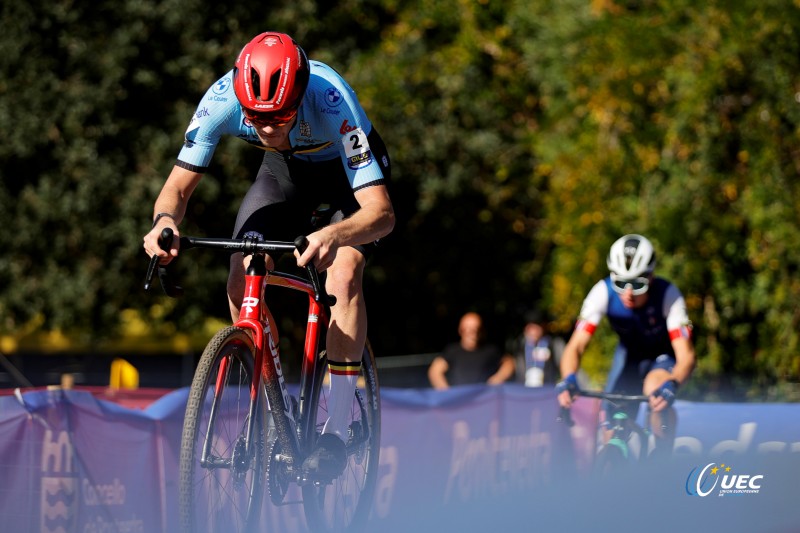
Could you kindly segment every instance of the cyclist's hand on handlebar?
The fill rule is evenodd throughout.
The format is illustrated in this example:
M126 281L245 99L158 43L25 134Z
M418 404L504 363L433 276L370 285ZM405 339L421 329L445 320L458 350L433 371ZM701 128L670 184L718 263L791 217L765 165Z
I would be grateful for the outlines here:
M297 250L294 252L299 267L305 267L308 263L313 261L314 265L319 272L323 272L333 263L338 249L332 232L326 227L307 236L308 245L301 255Z
M571 407L573 398L578 390L578 384L576 374L572 373L567 376L555 385L555 389L558 396L559 404L563 407Z
M143 246L148 256L152 257L154 254L162 259L158 262L164 266L173 260L178 255L180 246L180 234L176 226L169 217L163 217L158 222L144 238L144 242ZM165 226L172 228L174 236L170 249L166 251L162 249L159 243L159 238Z
M650 397L649 403L652 410L656 412L663 410L671 406L675 400L678 387L678 382L675 380L668 380L663 383L654 391Z

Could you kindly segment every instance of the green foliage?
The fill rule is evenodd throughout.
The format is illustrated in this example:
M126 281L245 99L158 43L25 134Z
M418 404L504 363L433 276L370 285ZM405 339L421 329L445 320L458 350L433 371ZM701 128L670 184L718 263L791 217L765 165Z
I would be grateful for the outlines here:
M798 8L754 2L695 4L667 1L643 3L636 9L606 3L596 10L580 1L554 15L561 23L552 24L543 36L545 56L534 63L541 76L546 130L539 138L537 152L552 168L546 230L536 237L555 241L549 298L559 317L571 314L592 281L603 274L603 257L610 242L624 232L641 232L651 237L661 252L660 272L681 286L696 324L700 381L720 385L733 376L743 376L754 395L776 381L797 381L797 297L798 183L795 177L800 159L793 146L798 133L798 46L795 39L800 23ZM565 62L558 59L559 50L567 56Z
M435 2L383 0L278 2L254 15L252 3L157 0L4 2L0 40L0 127L6 134L0 146L0 336L18 337L31 331L64 330L74 342L113 337L125 328L119 310L137 309L153 332L189 331L225 315L225 259L197 253L180 268L189 296L175 303L140 290L145 262L140 239L148 229L153 202L176 157L188 121L205 89L231 66L240 47L258 32L276 27L295 36L313 57L330 63L349 80L390 149L393 162L392 192L399 224L368 269L367 292L372 342L384 354L436 351L453 336L455 320L469 307L482 311L497 340L518 333L522 308L539 305L551 312L555 331L567 336L588 288L605 274L606 249L621 233L637 231L653 239L659 253L659 273L682 288L694 323L699 363L693 387L724 392L729 385L749 390L752 398L783 397L800 378L800 275L800 151L800 6L797 1L689 2L685 0L524 2L516 0ZM191 203L183 231L208 235L228 235L239 202L259 162L260 152L234 139L224 141ZM593 342L585 364L601 382L615 340L605 332Z

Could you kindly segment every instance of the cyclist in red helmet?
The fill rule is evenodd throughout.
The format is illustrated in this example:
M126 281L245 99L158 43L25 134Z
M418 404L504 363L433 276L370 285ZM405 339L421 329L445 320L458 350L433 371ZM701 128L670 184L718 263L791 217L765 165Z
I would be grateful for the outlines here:
M323 63L308 59L303 49L287 34L266 31L253 39L241 50L234 67L207 90L188 126L182 150L154 205L152 230L143 238L145 251L162 257L165 264L179 253L177 238L168 252L161 251L156 241L164 227L171 227L177 236L191 195L208 166L221 137L232 134L265 151L261 167L240 206L232 236L270 240L292 240L299 235L307 235L309 246L297 260L300 267L312 261L318 269L327 271L326 290L338 300L331 310L331 324L326 345L331 377L331 413L315 450L303 466L316 477L337 477L345 463L344 441L347 437L347 413L354 391L366 338L367 317L361 282L367 258L377 240L392 232L395 217L387 188L391 168L388 152L349 84L334 70ZM228 292L232 318L238 318L246 268L240 253L231 256ZM331 223L318 228L311 224L314 211L321 204L330 205Z
M273 132L264 134L268 140L268 146L271 139L276 138L278 129L291 123L295 118L309 82L309 62L304 51L287 35L267 32L256 37L242 49L235 65L233 82L235 94L242 108L243 113L256 127L256 131L264 133L264 126L272 126ZM288 139L284 136L279 140L285 144ZM274 148L279 148L280 144L275 144Z

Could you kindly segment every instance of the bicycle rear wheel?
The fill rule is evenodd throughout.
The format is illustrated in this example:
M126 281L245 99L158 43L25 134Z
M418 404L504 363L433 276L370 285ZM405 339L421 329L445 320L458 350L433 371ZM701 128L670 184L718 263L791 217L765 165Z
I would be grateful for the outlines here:
M368 342L363 353L360 379L352 403L349 436L347 444L347 464L342 475L329 484L308 484L303 486L303 502L307 521L310 529L315 532L336 531L358 531L363 528L370 513L378 470L381 425L379 388L374 356ZM319 356L319 367L325 379L314 380L320 385L312 393L310 414L316 417L316 427L313 435L306 435L304 440L313 446L328 416L328 387L322 383L327 380L326 355L324 351Z
M179 467L179 493L181 530L185 533L250 532L255 530L260 518L265 483L267 410L263 390L259 392L253 421L252 440L247 450L247 430L250 423L250 387L252 382L255 348L249 335L241 328L227 327L213 337L201 356L191 387L184 420Z

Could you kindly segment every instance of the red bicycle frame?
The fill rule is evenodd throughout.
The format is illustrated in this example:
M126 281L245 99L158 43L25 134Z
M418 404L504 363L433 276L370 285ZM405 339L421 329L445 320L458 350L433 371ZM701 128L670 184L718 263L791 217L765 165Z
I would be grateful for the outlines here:
M312 390L316 380L321 376L317 364L321 338L320 318L324 329L328 328L328 314L318 299L313 285L305 280L287 274L267 271L263 256L255 255L245 276L245 287L239 320L234 325L251 333L254 346L254 369L250 390L250 421L255 420L258 394L263 381L268 384L276 384L279 388L283 406L270 405L273 415L277 417L276 408L280 406L286 421L296 428L308 429L307 424L316 424L316 420L311 420L306 410L307 393ZM297 414L292 411L293 406L283 374L280 356L278 330L265 298L266 288L268 284L305 292L308 297L308 310L306 332L304 343L304 357L301 367L301 391ZM225 381L226 369L220 365L217 387L221 387ZM248 443L252 442L253 428L247 427ZM304 443L291 446L291 452L296 453ZM297 436L310 432L297 431Z

